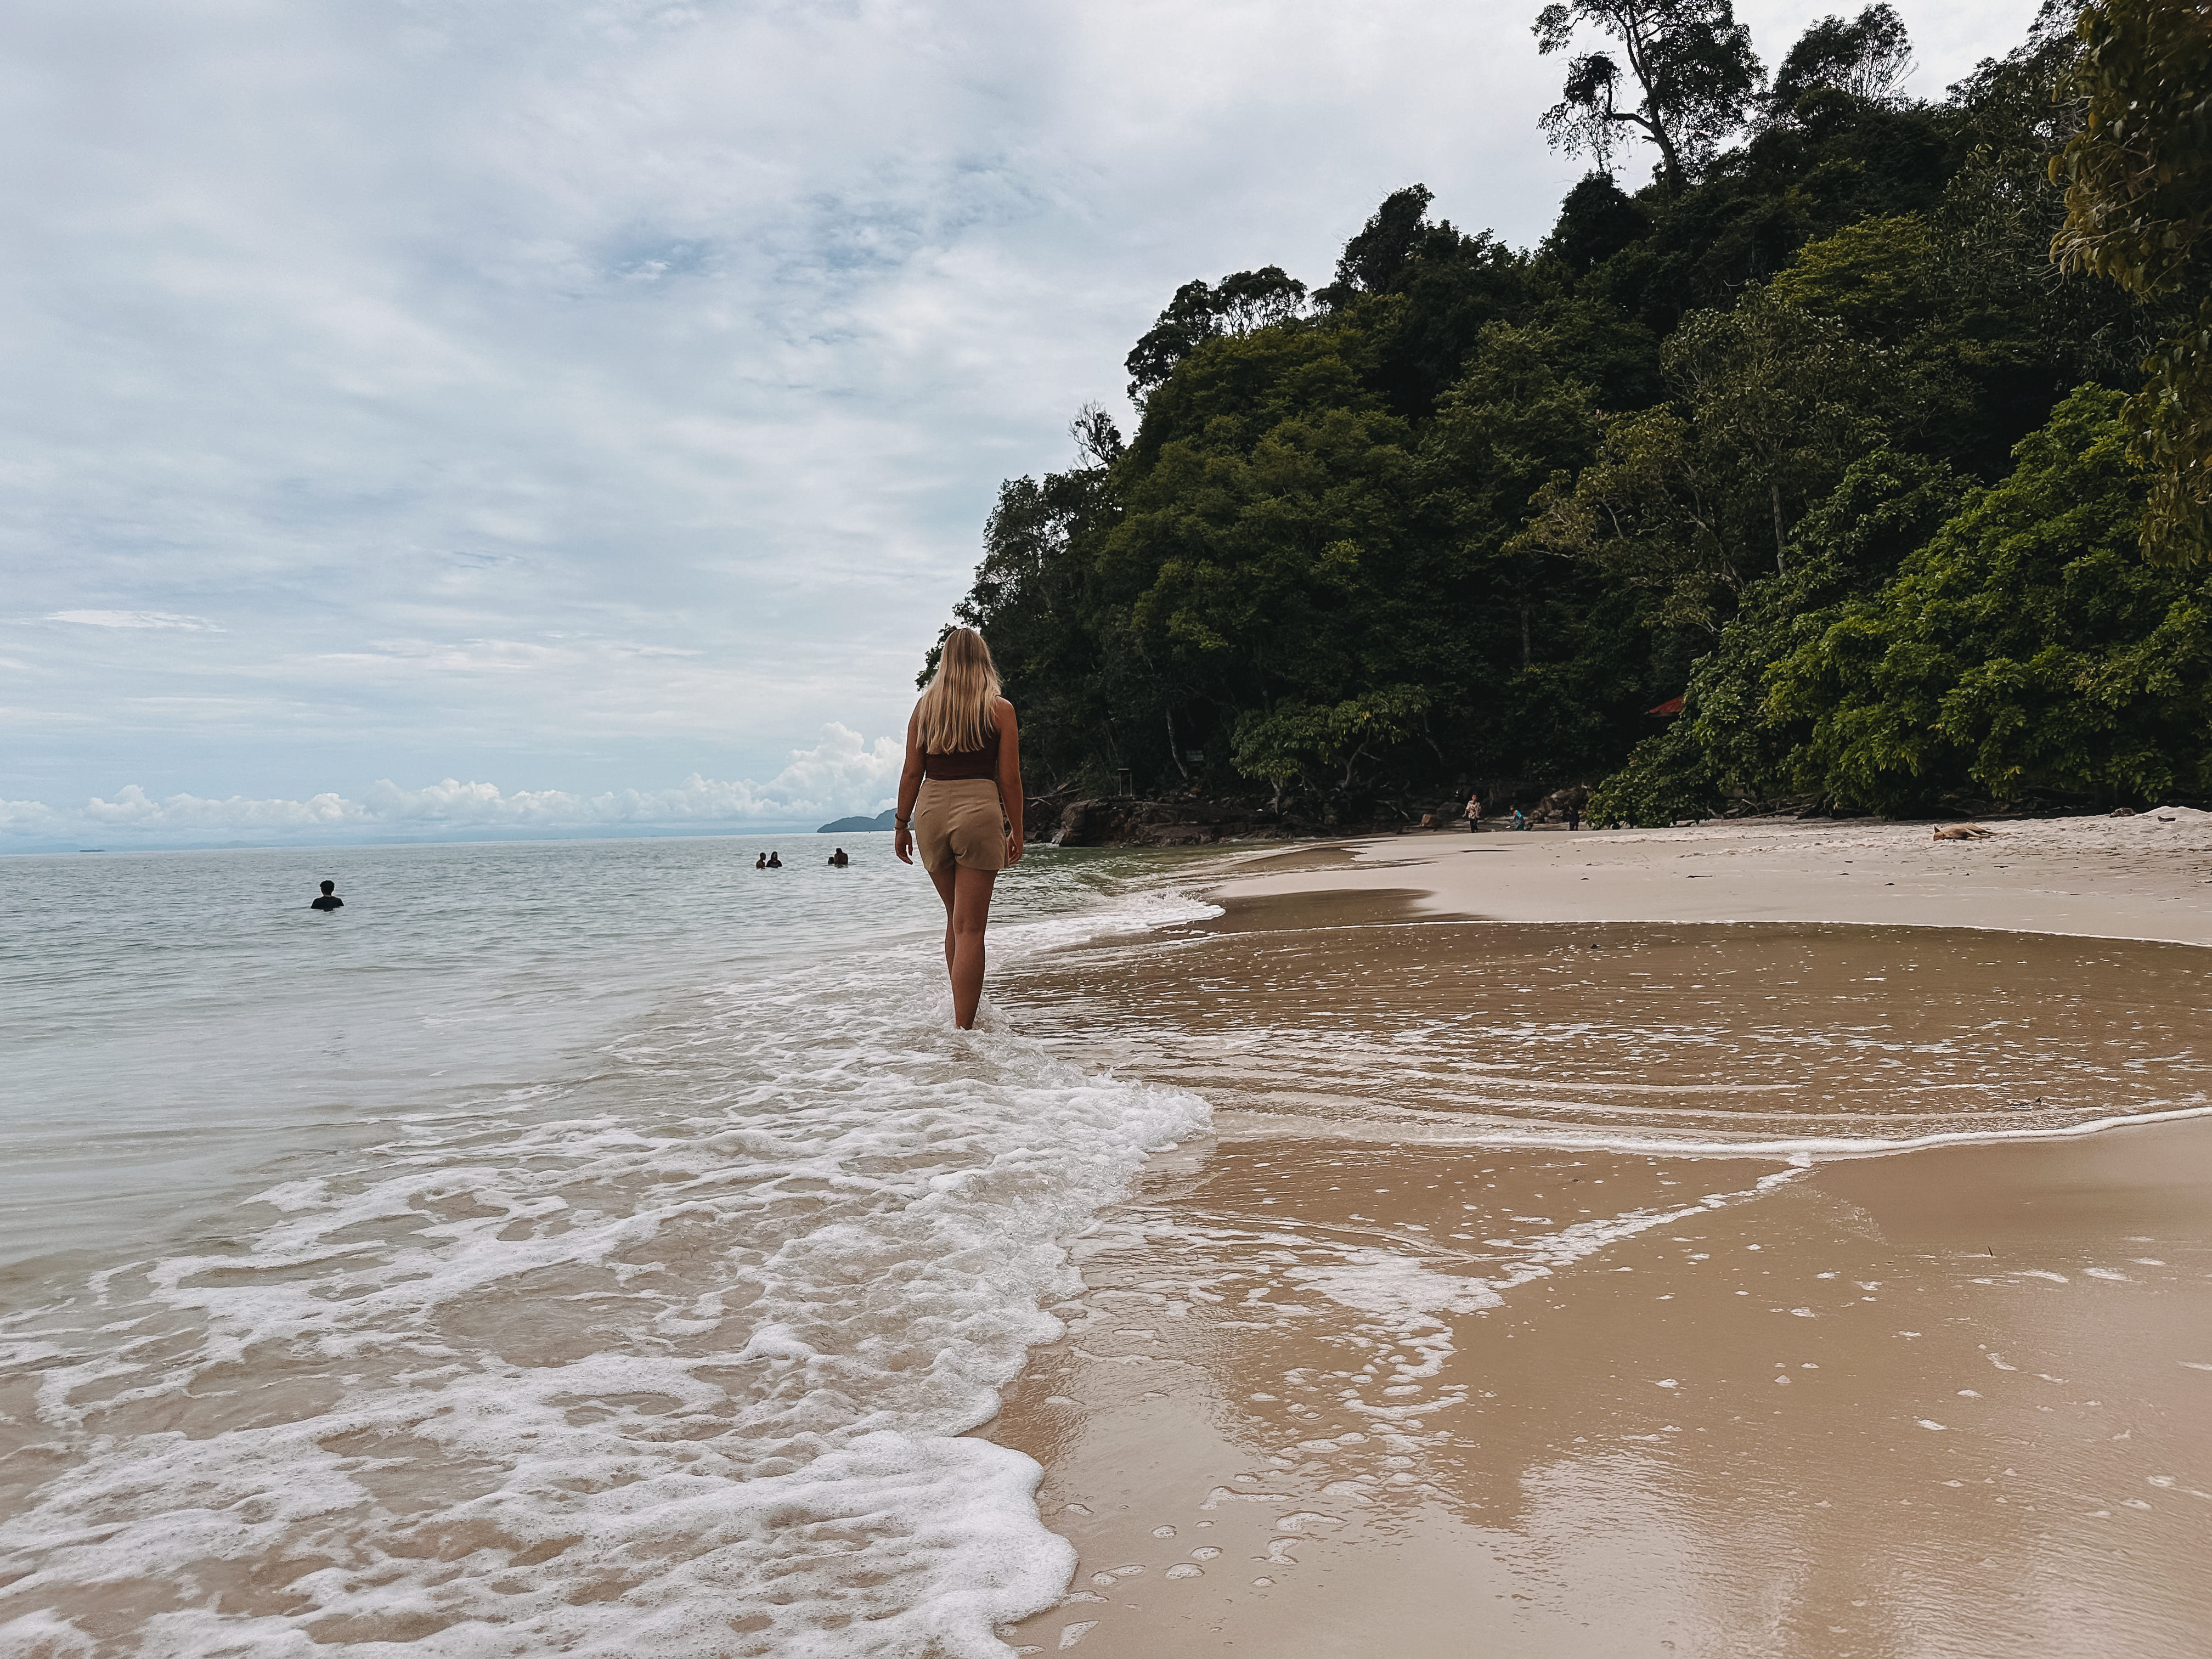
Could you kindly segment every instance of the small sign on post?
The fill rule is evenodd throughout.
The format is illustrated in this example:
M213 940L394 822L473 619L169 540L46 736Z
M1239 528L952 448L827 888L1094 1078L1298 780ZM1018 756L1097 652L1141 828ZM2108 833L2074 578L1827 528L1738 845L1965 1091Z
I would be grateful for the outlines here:
M1133 794L1132 780L1132 769L1127 767L1118 768L1119 794L1123 797L1129 797Z

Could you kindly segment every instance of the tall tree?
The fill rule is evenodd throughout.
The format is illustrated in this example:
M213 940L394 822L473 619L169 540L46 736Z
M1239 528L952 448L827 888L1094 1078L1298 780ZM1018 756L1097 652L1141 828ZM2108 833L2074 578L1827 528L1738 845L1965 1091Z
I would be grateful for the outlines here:
M1621 137L1641 137L1659 149L1662 177L1669 194L1680 194L1692 173L1741 121L1764 81L1747 27L1734 18L1730 0L1556 0L1541 11L1534 27L1542 54L1567 50L1580 27L1590 26L1620 43L1626 70L1606 52L1586 52L1570 60L1562 99L1539 122L1554 147L1589 154L1606 166Z
M2069 88L2084 104L2082 129L2050 163L2051 179L2066 186L2067 218L2052 242L2052 257L2063 269L2094 270L2144 298L2195 293L2201 296L2193 319L2157 345L2144 365L2149 380L2128 411L2134 458L2153 469L2153 486L2141 533L2144 553L2155 562L2186 565L2212 555L2212 4L2172 0L2101 0L2083 10L2077 27L2083 46Z
M1225 334L1238 336L1296 319L1304 309L1306 284L1287 276L1279 266L1267 265L1257 270L1233 273L1212 287L1201 279L1183 284L1125 360L1132 401L1139 400L1170 377L1179 362L1203 341Z
M1912 66L1909 37L1902 20L1892 6L1878 3L1863 9L1854 21L1830 15L1808 27L1778 68L1768 96L1769 107L1777 117L1790 115L1807 94L1827 88L1867 101L1881 102L1893 99Z

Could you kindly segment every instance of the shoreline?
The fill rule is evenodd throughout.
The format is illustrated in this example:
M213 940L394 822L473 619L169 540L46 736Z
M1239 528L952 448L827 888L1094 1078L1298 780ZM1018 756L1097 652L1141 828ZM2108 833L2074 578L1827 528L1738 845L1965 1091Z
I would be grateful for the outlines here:
M1001 1633L1016 1652L1353 1654L1498 1649L1519 1655L1706 1654L2195 1653L2212 1638L2212 1600L2189 1565L2211 1547L2212 1222L2212 1127L2190 1032L2203 1015L2212 814L2182 815L2130 846L2107 820L2059 820L1931 849L1924 825L1723 823L1672 830L1371 840L1240 856L1208 889L1224 915L1143 942L1074 951L1007 988L1043 1039L1214 1102L1215 1134L1155 1157L1139 1188L1073 1244L1086 1285L979 1434L1039 1459L1039 1512L1081 1555L1067 1600ZM2156 1055L2193 1100L2084 1121L1992 1122L1908 1145L1788 1152L1760 1145L1512 1145L1498 1121L1450 1125L1506 1083L1510 1110L1718 1112L1717 1100L1878 1114L1887 1094L1979 1117L1998 1079L2054 1066L2078 1104L2142 1076ZM1760 950L1763 976L1723 1006L1682 963L1728 972ZM1662 975L1694 1008L1628 996L1626 975ZM1778 975L1789 951L1826 969L1793 993ZM1685 881L1690 858L1730 858L1724 882ZM1544 1057L1498 1073L1501 1032ZM1471 998L1498 1005L1461 1037L1449 1023ZM2060 1627L2032 1615L2052 1599L2084 1611ZM1960 1054L1984 998L1995 1035ZM1905 974L1866 956L1913 946Z

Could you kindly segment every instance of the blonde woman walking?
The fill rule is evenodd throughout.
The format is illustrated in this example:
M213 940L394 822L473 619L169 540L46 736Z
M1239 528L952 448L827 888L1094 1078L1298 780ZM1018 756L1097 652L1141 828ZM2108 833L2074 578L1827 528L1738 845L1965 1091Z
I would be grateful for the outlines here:
M910 864L915 847L947 909L945 953L957 1028L972 1029L986 972L984 936L996 873L1023 857L1023 797L1015 710L1005 697L986 642L975 630L961 627L946 635L935 673L910 716L896 814L895 853Z

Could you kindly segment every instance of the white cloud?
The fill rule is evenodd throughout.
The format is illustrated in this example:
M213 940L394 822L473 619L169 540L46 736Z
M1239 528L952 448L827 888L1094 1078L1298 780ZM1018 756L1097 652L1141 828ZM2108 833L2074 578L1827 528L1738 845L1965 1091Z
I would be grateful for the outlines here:
M45 619L101 628L137 629L179 629L188 631L216 632L226 631L204 617L151 611L66 610L49 613Z
M1421 179L1454 222L1533 243L1582 164L1547 151L1534 125L1562 70L1534 53L1532 0L1139 0L1089 8L1020 1L455 0L437 5L111 3L39 7L9 30L0 202L13 256L0 269L0 552L10 578L0 647L39 686L36 717L11 725L0 795L74 800L131 776L150 791L304 800L330 778L529 775L591 800L650 777L763 775L836 710L868 731L902 723L918 660L965 584L997 482L1071 459L1064 423L1082 402L1119 393L1122 356L1179 283L1273 261L1313 282L1388 191ZM2034 0L1905 0L1930 88L2018 38ZM1746 0L1770 63L1828 1Z
M709 829L803 823L855 813L874 814L890 804L904 751L899 739L884 736L869 744L860 733L832 722L813 749L793 753L787 767L766 782L714 781L695 774L676 787L655 790L622 789L585 794L556 789L507 792L493 783L451 780L410 790L381 780L356 800L332 792L302 799L206 798L182 793L157 799L136 784L123 787L112 799L95 796L75 810L57 810L41 802L0 800L0 848L91 838L147 846L235 841L280 842L335 838L370 839L453 831L538 835L629 830Z

